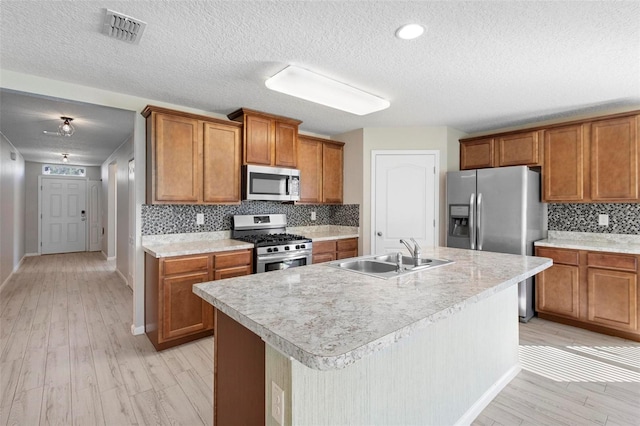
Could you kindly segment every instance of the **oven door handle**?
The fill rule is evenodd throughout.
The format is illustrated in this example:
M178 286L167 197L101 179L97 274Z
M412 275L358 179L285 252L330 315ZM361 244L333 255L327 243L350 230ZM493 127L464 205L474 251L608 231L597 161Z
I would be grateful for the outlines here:
M311 255L311 251L298 251L294 253L286 253L266 254L258 255L258 262L269 262L287 260L302 258L307 257Z

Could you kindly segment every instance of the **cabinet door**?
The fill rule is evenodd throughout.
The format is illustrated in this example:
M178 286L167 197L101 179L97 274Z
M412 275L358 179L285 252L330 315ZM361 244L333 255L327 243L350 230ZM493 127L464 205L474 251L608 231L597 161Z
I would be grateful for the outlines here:
M322 200L322 153L323 143L320 141L299 137L298 152L298 167L300 171L300 203L320 203Z
M543 187L543 201L580 201L584 199L584 185L585 167L588 163L584 157L585 150L584 125L579 124L546 130L544 134L544 164L542 169Z
M298 130L297 126L287 123L275 121L275 159L274 166L290 167L295 168L297 164L297 134Z
M498 137L496 140L498 155L498 167L521 165L539 165L541 162L541 153L539 135L539 131L532 131L528 132Z
M241 198L241 186L240 182L241 170L241 140L240 128L213 123L204 122L203 127L203 199L204 203L239 203Z
M638 291L637 277L635 273L594 268L588 268L588 318L590 322L621 330L634 331L638 330L638 301L637 297Z
M591 129L591 199L599 201L616 200L638 200L638 165L639 159L638 116L605 120L593 121Z
M200 143L198 120L162 114L155 114L155 139L152 143L154 159L153 164L154 196L152 202L171 202L194 203L198 202L200 198L201 166L199 157Z
M341 204L343 201L343 146L338 144L323 143L323 154L322 169L323 167L322 180L323 191L322 200L325 203L332 203Z
M494 166L494 142L493 138L471 141L460 141L460 169L462 170L482 168L489 168Z
M213 325L213 307L192 292L192 286L197 283L209 281L209 274L208 272L182 275L163 279L162 286L163 301L162 337L164 341L185 336L201 331L212 329Z
M272 121L266 118L247 115L245 121L244 162L247 164L271 165L272 155L272 143L271 126Z
M575 266L556 264L536 276L536 310L542 312L555 314L573 318L579 318L579 268Z

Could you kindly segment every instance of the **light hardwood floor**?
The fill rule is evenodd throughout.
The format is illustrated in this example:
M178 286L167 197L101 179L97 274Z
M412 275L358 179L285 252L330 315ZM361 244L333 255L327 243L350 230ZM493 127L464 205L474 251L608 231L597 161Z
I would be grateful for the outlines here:
M157 353L145 336L131 336L132 292L115 272L113 262L107 262L97 252L26 258L20 269L0 291L0 425L75 424L79 425L174 424L191 425L212 424L212 337ZM523 370L494 400L475 421L473 425L640 425L640 344L541 320L536 319L520 326Z

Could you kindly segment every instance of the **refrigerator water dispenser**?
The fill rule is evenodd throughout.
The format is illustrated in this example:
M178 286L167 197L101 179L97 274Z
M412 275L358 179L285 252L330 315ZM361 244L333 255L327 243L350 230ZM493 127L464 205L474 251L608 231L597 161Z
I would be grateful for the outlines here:
M449 205L449 236L460 237L469 237L469 205Z

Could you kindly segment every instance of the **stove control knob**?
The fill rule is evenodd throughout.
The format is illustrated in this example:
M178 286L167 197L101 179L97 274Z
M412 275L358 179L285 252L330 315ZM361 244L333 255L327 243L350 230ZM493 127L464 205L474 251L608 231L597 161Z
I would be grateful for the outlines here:
M286 250L290 250L290 247L289 246L285 246L284 249Z
M273 252L277 252L278 251L278 247L274 247L273 250Z
M306 248L305 244L304 244L300 245L301 250L302 249L305 249ZM296 248L298 248L297 246Z
M271 252L274 250L271 248L267 248L267 252Z
M300 249L300 245L296 245L295 247L296 249Z

